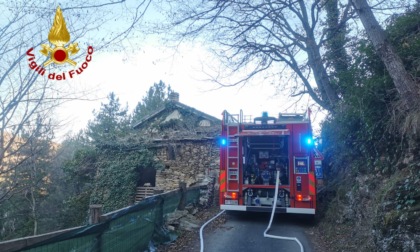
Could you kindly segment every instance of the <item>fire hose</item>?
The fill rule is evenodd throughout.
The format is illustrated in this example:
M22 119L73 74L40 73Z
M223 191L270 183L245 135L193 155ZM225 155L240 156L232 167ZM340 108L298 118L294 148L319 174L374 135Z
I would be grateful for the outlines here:
M275 194L273 200L273 206L271 214L271 216L269 224L264 232L264 237L278 239L287 240L291 240L297 242L300 247L300 252L304 252L304 250L303 246L299 240L295 237L276 236L274 235L267 234L267 233L271 228L272 223L275 211L277 205L277 201L279 185L279 176L280 172L278 171L277 170L276 177L276 183ZM204 227L225 212L225 210L223 210L204 224L202 226L200 229L200 252L204 252L204 247L203 234L202 234Z
M295 237L291 237L279 236L271 235L267 234L271 227L275 211L277 205L277 201L279 185L279 176L280 172L278 171L277 170L276 177L276 185L274 198L273 202L273 206L271 216L269 224L264 232L264 237L277 239L288 240L296 241L300 247L300 251L303 252L304 252L304 249L300 241Z
M218 217L226 211L224 210L220 212L215 216L204 224L202 226L200 229L200 252L203 252L204 251L204 247L203 234L202 234L204 227Z

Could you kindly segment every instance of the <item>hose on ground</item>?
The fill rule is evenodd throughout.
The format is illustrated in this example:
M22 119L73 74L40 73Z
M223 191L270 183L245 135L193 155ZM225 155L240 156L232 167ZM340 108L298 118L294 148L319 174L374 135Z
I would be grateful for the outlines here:
M224 210L220 212L219 213L204 224L201 226L200 231L200 252L203 252L204 250L204 245L203 234L202 234L204 227L214 220L215 219L225 212L225 210Z
M295 237L290 237L280 236L270 235L266 233L271 229L271 227L275 211L277 205L277 201L279 185L279 176L280 172L278 171L277 170L276 177L276 183L275 194L273 200L273 206L271 214L271 216L269 224L264 232L264 237L278 239L287 240L291 240L297 242L300 247L300 251L303 252L304 252L304 249L300 241Z
M267 233L271 228L272 223L275 211L277 205L277 201L279 185L279 176L280 172L278 171L277 170L276 177L276 183L275 194L273 200L273 206L269 223L266 230L264 232L264 237L269 238L277 239L288 240L294 241L298 243L301 252L305 252L303 246L299 240L295 237L291 237L279 236L267 234ZM200 252L204 252L204 244L203 235L202 233L204 228L211 222L225 212L225 210L223 210L216 215L200 227Z

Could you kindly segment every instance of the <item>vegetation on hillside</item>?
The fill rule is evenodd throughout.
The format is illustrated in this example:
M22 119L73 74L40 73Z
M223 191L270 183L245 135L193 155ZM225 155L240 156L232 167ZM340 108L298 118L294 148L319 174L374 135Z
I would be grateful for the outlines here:
M38 53L42 44L50 44L47 40L51 27L61 27L63 34L70 33L72 46L79 44L80 48L74 50L76 55L71 55L71 59L84 64L83 70L88 62L83 63L88 45L94 45L95 53L106 48L121 49L121 41L132 37L151 1L144 1L128 5L122 1L107 1L97 0L89 2L76 0L59 4L65 20L53 19L58 7L55 1L0 1L1 16L0 21L0 193L0 239L8 239L41 233L61 228L63 224L60 220L64 206L63 202L67 197L66 185L62 182L66 176L61 163L70 156L56 143L52 142L55 127L60 123L54 116L57 107L68 101L82 99L86 100L86 93L70 85L59 85L48 78L49 74L65 73L60 65L52 67L43 65L45 58ZM60 22L59 26L53 25L53 21ZM119 25L113 25L117 19ZM53 69L57 72L49 72ZM70 148L70 152L75 150Z
M152 153L136 140L136 134L131 127L133 115L129 114L127 108L122 107L114 93L110 93L107 102L102 104L98 111L93 112L94 118L88 123L87 128L74 136L70 136L59 144L53 142L53 129L40 118L35 125L26 128L33 130L20 136L27 144L22 148L17 149L15 153L15 159L10 159L8 165L19 163L19 172L13 181L19 181L14 194L0 205L0 213L2 217L0 221L0 239L5 240L37 234L87 224L89 204L102 204L104 212L110 211L125 207L133 203L135 190L144 168L160 169L162 165L154 159ZM163 104L167 96L165 83L159 82L163 92L156 97L156 93L147 93L143 100L152 100L157 103ZM148 109L148 104L144 104L143 110ZM10 183L6 180L0 183Z
M347 91L339 110L329 116L322 126L322 147L326 157L325 163L329 186L324 195L324 217L320 226L326 241L332 240L336 241L330 250L361 251L373 250L380 251L415 251L419 242L418 237L420 222L420 154L418 129L420 122L420 110L415 110L408 113L401 108L399 94L393 86L393 82L383 63L375 52L370 42L366 40L356 44L354 62L349 70L351 87L346 87ZM413 92L420 91L420 5L403 15L395 16L388 20L386 31L389 40L403 60L406 69L416 82L419 88Z

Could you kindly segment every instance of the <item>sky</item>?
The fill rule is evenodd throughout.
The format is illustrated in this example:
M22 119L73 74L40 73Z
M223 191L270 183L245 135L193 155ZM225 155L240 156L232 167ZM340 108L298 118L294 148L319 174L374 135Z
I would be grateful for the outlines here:
M238 114L242 108L244 115L260 116L265 110L271 116L276 116L280 113L303 113L312 102L306 96L296 105L297 98L290 98L287 94L280 92L272 85L270 80L256 78L250 83L242 87L237 87L222 88L209 80L207 64L218 67L220 63L208 50L205 46L199 43L186 41L180 44L176 50L167 46L158 38L150 36L144 36L134 42L135 46L125 51L93 51L92 60L82 74L75 76L65 84L61 81L56 81L58 85L67 85L73 89L87 93L84 100L78 100L65 103L57 109L55 118L60 125L55 132L56 138L61 139L69 133L76 133L87 126L88 121L94 119L93 110L99 111L102 103L108 103L106 98L109 93L114 92L123 106L127 104L130 114L150 87L161 80L171 87L173 91L180 93L180 102L208 114L221 119L221 114L225 110L232 114ZM315 120L315 129L319 129L318 125L324 116L320 113ZM84 56L79 55L77 68L82 64ZM148 14L156 19L153 10ZM66 72L72 69L70 65ZM96 45L91 45L94 49Z
M222 112L226 109L229 113L236 114L242 109L245 115L260 116L263 111L267 111L271 116L277 116L279 112L296 112L301 113L305 112L305 99L299 108L292 106L295 101L279 93L273 85L258 80L243 87L221 87L210 81L205 81L209 78L201 69L203 62L212 57L206 49L198 45L181 45L176 53L163 45L146 42L142 43L137 53L128 55L124 53L93 52L92 59L87 69L81 74L72 79L72 85L77 85L91 93L87 96L90 101L75 101L64 104L59 110L59 119L66 124L59 129L58 137L70 131L75 132L86 127L88 121L93 119L93 110L98 111L102 103L107 103L106 96L111 92L115 93L122 105L128 105L129 111L131 112L153 84L161 80L171 87L174 91L180 93L180 102L220 119Z
M55 81L58 90L64 89L87 93L82 100L67 102L58 107L53 117L60 126L55 130L55 134L58 139L62 139L69 132L76 133L87 126L88 121L94 119L93 110L99 111L102 103L107 103L106 96L113 91L119 99L121 104L126 105L131 113L138 102L142 100L149 88L161 80L180 94L180 102L220 119L224 109L233 114L237 114L242 110L245 115L259 116L265 111L271 116L276 116L280 113L303 113L308 107L314 104L307 95L297 102L298 98L290 98L287 92L279 91L276 86L294 83L279 83L270 79L258 78L253 79L250 83L242 87L221 88L212 82L207 80L208 65L213 66L217 69L220 63L208 50L207 45L200 44L200 41L190 42L186 41L180 44L176 52L159 39L142 33L131 36L137 41L132 40L126 43L134 42L126 51L96 50L96 45L91 43L100 32L117 33L124 29L124 24L131 16L126 14L127 10L133 12L138 1L132 0L120 5L112 5L107 13L116 18L104 18L106 25L100 25L98 29L91 28L80 34L76 41L82 49L77 58L78 67L82 64L87 45L91 45L94 49L92 60L82 74L66 81ZM87 15L79 19L80 13L84 14L83 10L79 12L70 8L62 12L72 36L77 33L78 28L83 27L99 15L99 24L105 14ZM46 32L37 34L44 39L47 37L47 31L52 24L54 9L59 4L56 0L54 4L44 3L44 8L47 14L40 17L34 25ZM148 10L142 22L157 22L162 16L158 5L153 5L154 9ZM325 117L325 111L313 114L313 123L315 134L319 135L319 124ZM9 20L7 9L3 9L4 16L0 16L0 23ZM34 49L38 62L46 58L39 53L40 47ZM65 0L61 7L66 8L74 4ZM31 35L25 38L31 42ZM310 107L314 112L318 108ZM281 78L287 80L287 75ZM239 77L245 73L238 73ZM0 7L6 6L3 2Z

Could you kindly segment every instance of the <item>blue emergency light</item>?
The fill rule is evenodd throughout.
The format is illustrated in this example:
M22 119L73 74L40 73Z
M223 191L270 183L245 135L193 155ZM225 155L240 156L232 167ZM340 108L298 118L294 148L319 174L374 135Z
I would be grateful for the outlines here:
M313 137L306 137L304 141L307 146L312 146L314 142L312 138Z
M221 146L226 146L227 144L227 139L223 138L220 138L219 142Z

